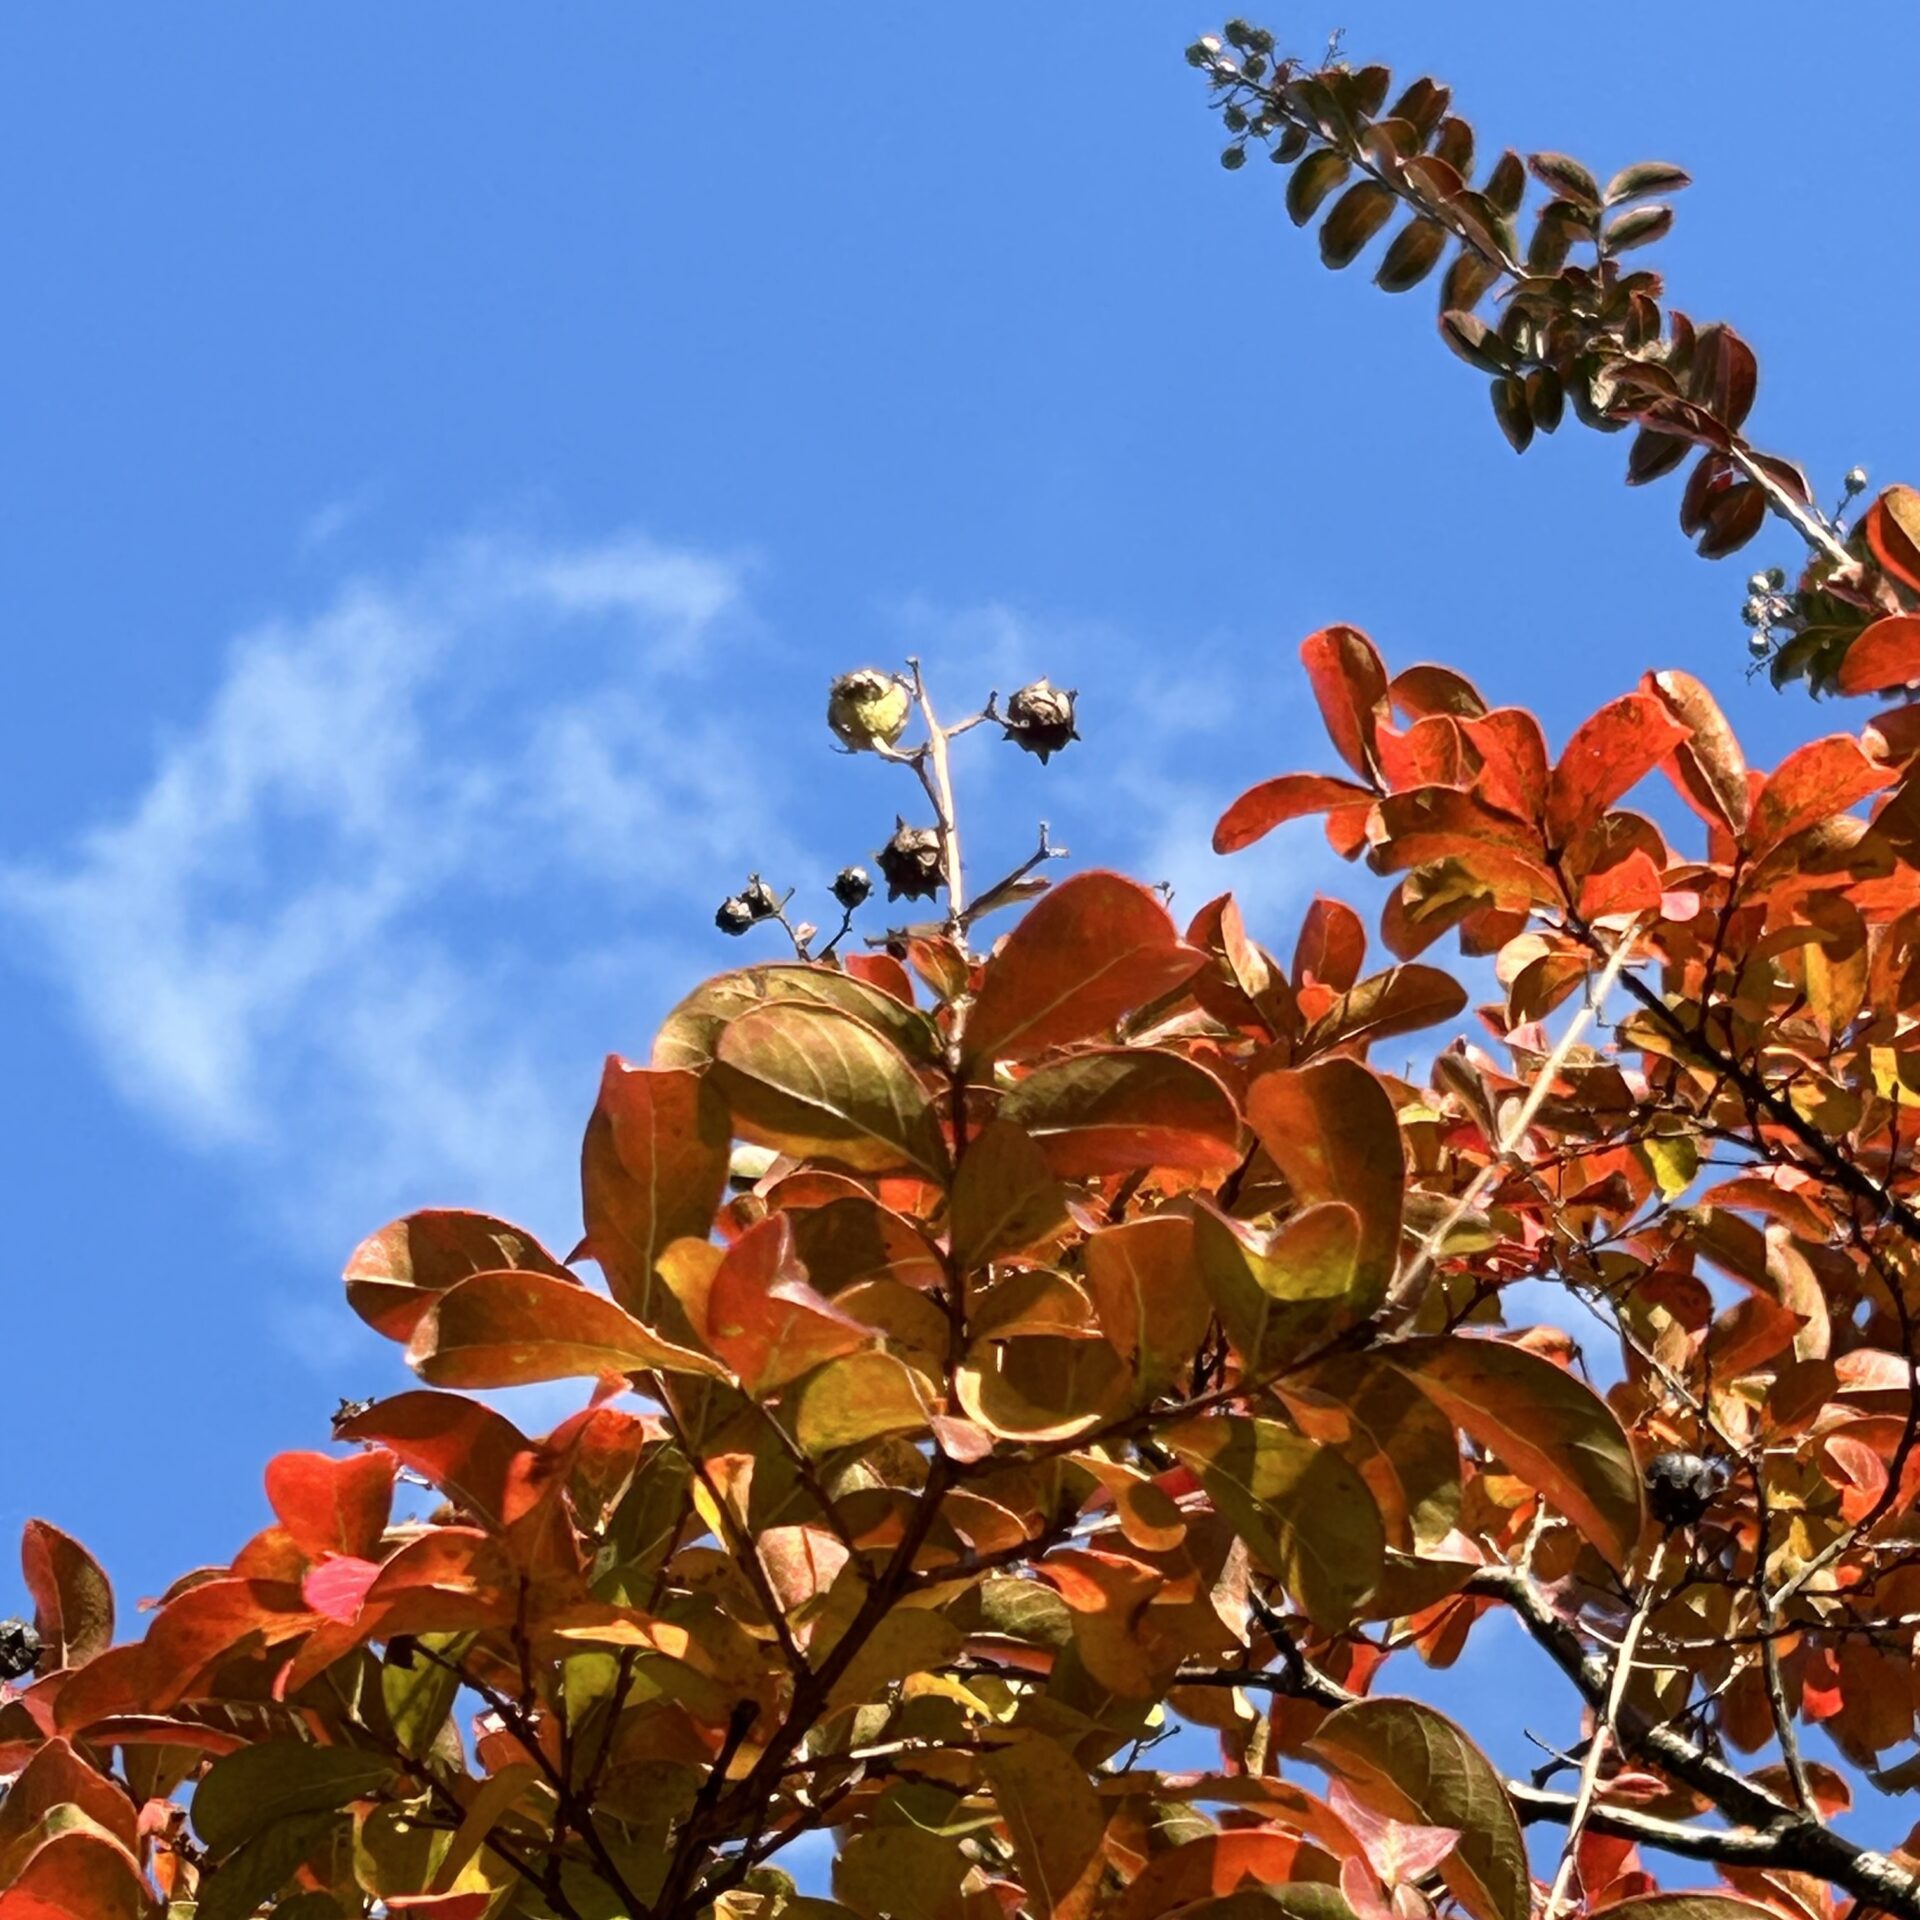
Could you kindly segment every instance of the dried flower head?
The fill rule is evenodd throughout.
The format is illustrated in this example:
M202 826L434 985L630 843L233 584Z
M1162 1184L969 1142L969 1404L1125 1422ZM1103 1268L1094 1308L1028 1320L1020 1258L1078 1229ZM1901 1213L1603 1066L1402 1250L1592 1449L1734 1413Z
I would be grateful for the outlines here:
M877 863L888 884L888 899L934 897L946 880L942 839L937 828L910 827L899 820L894 834L877 855Z
M1075 728L1075 692L1056 688L1044 677L1017 691L1008 701L1003 720L1006 736L1045 763L1049 756L1079 737Z
M875 668L863 668L839 676L831 684L827 716L830 729L852 752L893 745L905 730L910 717L912 694L905 680Z

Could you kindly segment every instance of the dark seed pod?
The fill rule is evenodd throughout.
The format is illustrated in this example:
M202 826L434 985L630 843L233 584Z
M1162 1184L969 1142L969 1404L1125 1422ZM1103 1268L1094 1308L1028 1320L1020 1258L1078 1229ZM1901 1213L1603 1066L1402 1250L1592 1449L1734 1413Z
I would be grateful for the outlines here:
M715 913L715 924L723 932L735 936L744 934L754 925L758 917L745 898L734 896L723 901Z
M933 897L946 881L941 837L937 829L910 827L900 820L895 833L877 855L877 863L888 884L888 899Z
M34 1626L18 1617L0 1621L0 1680L11 1682L32 1672L39 1661L43 1650L42 1640Z
M745 904L756 920L772 917L779 913L781 904L779 899L758 874L753 874L739 897Z
M835 877L831 886L833 897L842 908L850 912L862 905L870 896L872 889L871 877L863 867L851 865L842 869Z
M1045 763L1049 756L1079 737L1075 729L1075 692L1055 688L1044 678L1018 690L1008 701L1004 718L1006 736Z
M1668 1451L1650 1460L1644 1474L1650 1511L1657 1522L1668 1528L1696 1525L1724 1484L1727 1473L1722 1463L1685 1451Z

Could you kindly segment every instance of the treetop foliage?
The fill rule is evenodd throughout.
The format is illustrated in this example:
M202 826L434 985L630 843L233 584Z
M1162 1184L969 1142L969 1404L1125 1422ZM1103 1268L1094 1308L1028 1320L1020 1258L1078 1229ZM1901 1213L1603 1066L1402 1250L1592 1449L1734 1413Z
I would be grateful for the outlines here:
M0 1920L422 1915L425 1920L1161 1920L1562 1920L1611 1908L1624 1920L1920 1920L1920 1849L1879 1853L1847 1834L1855 1781L1895 1794L1920 1783L1914 1645L1920 1621L1920 1168L1920 703L1899 704L1756 770L1699 680L1650 671L1551 749L1534 714L1433 663L1392 667L1364 633L1334 625L1300 650L1335 770L1282 770L1225 808L1214 842L1228 854L1301 817L1393 886L1379 921L1317 898L1285 953L1258 944L1229 893L1177 923L1154 890L1098 870L1049 883L1052 841L970 896L949 748L988 719L1043 760L1077 740L1074 695L1043 682L942 725L918 669L842 674L829 695L832 734L911 773L933 822L900 821L877 859L891 897L935 911L843 953L873 882L844 868L828 942L756 875L720 911L727 932L780 923L794 952L701 983L669 1013L644 1062L609 1059L581 1147L581 1241L563 1255L489 1215L429 1209L375 1232L346 1265L349 1308L403 1351L420 1388L342 1407L331 1450L281 1454L265 1468L266 1525L225 1564L185 1573L121 1639L107 1576L79 1542L36 1519L22 1542L34 1620L0 1629ZM1699 461L1710 547L1771 506L1815 544L1790 617L1848 613L1793 669L1846 690L1915 678L1911 496L1894 489L1844 534L1739 436L1752 360L1725 329L1692 329L1612 258L1664 227L1641 202L1678 174L1645 168L1601 191L1572 161L1535 155L1557 238L1515 265L1520 161L1466 189L1473 137L1428 80L1386 112L1381 70L1301 72L1240 25L1194 50L1239 141L1272 140L1301 219L1357 171L1327 220L1336 264L1417 196L1381 279L1410 285L1458 240L1443 326L1493 381L1501 421L1551 425L1559 404ZM1558 1672L1580 1731L1530 1779L1506 1777L1467 1730L1414 1697L1494 1616L1516 1623ZM582 1408L535 1436L480 1393L578 1380ZM1590 1337L1510 1315L1520 1286L1553 1288ZM831 1897L799 1890L789 1849L831 1836ZM1491 958L1498 992L1476 1008L1441 958ZM1635 799L1663 781L1691 823L1676 845ZM1183 1727L1211 1740L1211 1764L1170 1766L1161 1744ZM1523 1843L1530 1825L1559 1835L1544 1884ZM1394 1071L1381 1044L1412 1034L1431 1065ZM1505 272L1509 318L1466 324ZM1849 1771L1803 1751L1818 1725Z

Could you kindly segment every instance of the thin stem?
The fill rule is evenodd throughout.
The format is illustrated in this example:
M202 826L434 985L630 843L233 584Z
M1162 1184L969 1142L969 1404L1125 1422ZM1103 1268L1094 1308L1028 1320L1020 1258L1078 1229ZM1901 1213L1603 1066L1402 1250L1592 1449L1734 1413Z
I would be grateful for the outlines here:
M923 781L935 808L942 849L948 898L948 932L959 941L965 930L965 891L960 839L954 802L948 746L950 736L939 725L926 689L920 661L917 656L908 658L915 698L926 725L925 759L921 764Z

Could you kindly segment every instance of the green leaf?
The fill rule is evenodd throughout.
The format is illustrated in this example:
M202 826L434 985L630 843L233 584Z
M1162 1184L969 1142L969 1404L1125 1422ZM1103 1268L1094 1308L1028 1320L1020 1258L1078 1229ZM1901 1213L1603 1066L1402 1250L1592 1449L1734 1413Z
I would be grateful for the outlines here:
M1437 1868L1447 1887L1474 1920L1529 1920L1530 1879L1520 1826L1497 1772L1473 1742L1449 1719L1411 1699L1364 1699L1333 1712L1308 1744L1312 1753L1370 1810L1402 1823L1457 1829L1462 1838Z
M1642 162L1624 168L1608 182L1604 196L1605 204L1610 207L1641 197L1678 191L1691 184L1691 176L1678 166L1660 162Z
M1016 1122L1000 1116L969 1143L954 1180L951 1207L951 1244L955 1264L965 1273L1048 1240L1067 1220L1065 1193L1038 1144Z
M1311 220L1328 194L1348 177L1350 165L1344 156L1329 148L1321 148L1301 161L1289 180L1285 197L1287 211L1295 226L1303 226Z
M862 1020L831 1007L774 1004L740 1015L720 1035L712 1072L742 1137L791 1155L826 1159L863 1172L915 1170L939 1181L947 1171L947 1152L933 1107L906 1056Z
M1214 1505L1242 1536L1253 1556L1281 1578L1318 1628L1333 1633L1349 1626L1383 1571L1385 1546L1382 1520L1371 1493L1357 1471L1336 1453L1273 1421L1207 1414L1165 1432L1164 1442L1202 1481Z
M958 1910L960 1883L968 1868L957 1839L911 1825L870 1826L845 1843L832 1865L833 1890L836 1898L868 1920L948 1920L949 1913Z
M981 1767L1010 1836L1026 1900L1037 1920L1071 1920L1087 1911L1098 1889L1102 1865L1101 1844L1107 1823L1101 1799L1084 1766L1053 1739L1037 1734L987 1754Z
M846 1356L815 1371L798 1386L795 1407L796 1436L804 1450L817 1456L888 1434L925 1431L929 1423L930 1407L926 1385L896 1357L872 1350Z
M289 1883L303 1862L313 1855L334 1827L346 1824L333 1811L317 1811L276 1819L228 1857L201 1883L193 1920L249 1920L260 1904ZM196 1817L199 1792L204 1792L204 1784L196 1792Z
M740 1015L769 1005L827 1006L852 1016L882 1034L913 1063L931 1066L940 1062L940 1037L928 1016L881 989L836 969L816 965L775 964L745 969L709 980L680 1002L667 1017L655 1041L650 1064L656 1068L704 1069L713 1061L720 1034Z
M1665 235L1673 225L1674 211L1671 206L1660 203L1631 209L1614 217L1604 230L1603 239L1608 251L1616 255L1653 242Z
M1632 1450L1616 1416L1596 1392L1548 1359L1505 1341L1461 1335L1442 1335L1396 1343L1380 1352L1457 1424L1572 1521L1617 1569L1625 1570L1635 1553L1643 1523L1643 1489Z
M1192 1218L1200 1272L1233 1346L1254 1376L1268 1376L1326 1337L1333 1328L1356 1317L1368 1305L1357 1293L1362 1222L1354 1209L1337 1201L1305 1207L1269 1234L1224 1215L1207 1203L1196 1204Z
M216 1761L194 1791L191 1813L194 1828L215 1857L225 1856L264 1830L269 1824L292 1815L334 1811L378 1791L396 1772L393 1761L384 1756L353 1748L321 1746L293 1740L277 1740L246 1747Z
M380 1671L381 1696L401 1750L413 1759L428 1754L452 1711L462 1682L455 1668L471 1639L471 1634L421 1633L410 1666L397 1663L390 1651ZM441 1655L439 1659L422 1657L422 1653Z

